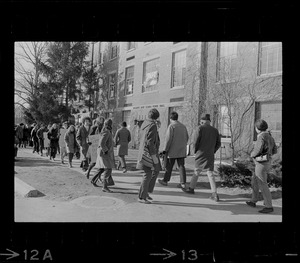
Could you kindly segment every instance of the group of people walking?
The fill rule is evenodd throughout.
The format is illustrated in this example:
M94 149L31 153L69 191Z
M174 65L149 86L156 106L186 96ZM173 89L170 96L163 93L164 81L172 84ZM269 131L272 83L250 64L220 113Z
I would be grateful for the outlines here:
M195 169L188 188L185 167L185 159L187 155L187 147L189 139L187 129L178 119L178 113L173 111L170 115L170 123L166 132L165 142L160 152L160 139L158 131L160 124L159 117L161 113L154 107L148 113L148 118L142 123L140 140L136 168L144 171L138 195L138 201L145 204L150 204L153 199L149 194L153 193L157 181L162 185L167 186L170 180L175 161L179 169L180 179L178 186L184 193L194 194L200 172L206 171L211 189L211 199L218 203L219 199L214 174L214 156L221 145L220 135L217 129L211 126L210 114L205 114L201 117L200 124L196 129L191 140L195 155ZM65 145L58 146L59 137L62 133L58 128L58 124L54 124L48 129L47 136L49 140L50 158L54 159L58 148L63 159L64 152L69 155L69 167L71 168L74 154L80 151L81 159L81 167L89 180L92 167L98 168L90 182L96 186L99 179L102 183L104 192L111 192L109 186L114 185L112 174L112 168L123 169L123 174L127 172L125 157L128 153L128 144L132 139L125 121L113 136L112 131L112 120L99 117L93 122L88 116L82 120L82 125L78 127L72 125L68 126L67 122L63 123ZM270 168L271 157L277 150L274 139L267 130L269 125L263 120L258 120L255 124L258 137L251 155L255 163L255 172L252 178L252 185L253 191L251 200L246 202L250 207L255 207L258 200L259 189L263 195L265 207L258 212L268 213L273 211L271 195L267 183L267 174ZM35 147L42 144L40 128L46 129L43 125L38 129L36 124L31 133L31 137L37 137L33 151L42 151L43 147ZM92 135L97 135L97 148L96 152L91 151L91 142L88 138ZM118 163L115 167L114 146L117 146ZM157 180L159 173L164 167L165 172L163 178ZM163 167L159 159L163 156Z

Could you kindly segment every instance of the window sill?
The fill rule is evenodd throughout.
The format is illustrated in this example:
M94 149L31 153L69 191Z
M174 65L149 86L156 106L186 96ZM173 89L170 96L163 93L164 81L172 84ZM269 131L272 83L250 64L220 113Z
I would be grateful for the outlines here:
M124 95L124 97L132 97L133 95L133 93L129 94Z
M157 93L158 91L159 90L155 90L151 91L147 91L141 93L144 94Z
M170 88L170 90L174 90L183 89L186 87L183 85L179 86L175 86Z
M268 73L256 76L258 77L256 78L264 78L273 77L282 76L282 70L281 72L273 73Z
M132 48L128 50L125 52L130 53L132 51L136 50L136 48Z

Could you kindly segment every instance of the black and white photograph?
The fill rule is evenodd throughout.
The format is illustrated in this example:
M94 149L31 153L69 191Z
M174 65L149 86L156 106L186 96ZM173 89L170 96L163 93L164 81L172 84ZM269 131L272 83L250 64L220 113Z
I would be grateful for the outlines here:
M97 41L14 41L14 119L15 138L14 153L14 222L219 222L282 222L282 63L282 41L189 41L185 42L155 41L150 42L104 41Z

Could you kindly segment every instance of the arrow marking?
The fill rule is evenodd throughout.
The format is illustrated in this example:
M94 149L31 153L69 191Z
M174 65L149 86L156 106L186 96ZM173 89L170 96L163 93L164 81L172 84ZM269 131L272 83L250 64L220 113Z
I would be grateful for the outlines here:
M12 253L10 254L4 254L0 253L0 255L7 256L11 256L5 260L8 260L15 257L19 256L20 254L17 253L9 249L5 249L8 251Z
M168 257L164 257L163 260L164 260L177 255L177 254L173 252L163 248L164 252L165 251L169 253L152 253L149 255L158 256L166 256Z

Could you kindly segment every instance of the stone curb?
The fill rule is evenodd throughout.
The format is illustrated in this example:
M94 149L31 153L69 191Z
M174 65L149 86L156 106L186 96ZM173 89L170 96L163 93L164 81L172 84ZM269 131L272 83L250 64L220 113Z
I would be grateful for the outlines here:
M15 191L24 197L38 197L45 196L44 194L37 190L20 179L16 177L15 176L14 184L15 182L14 188L15 186Z

